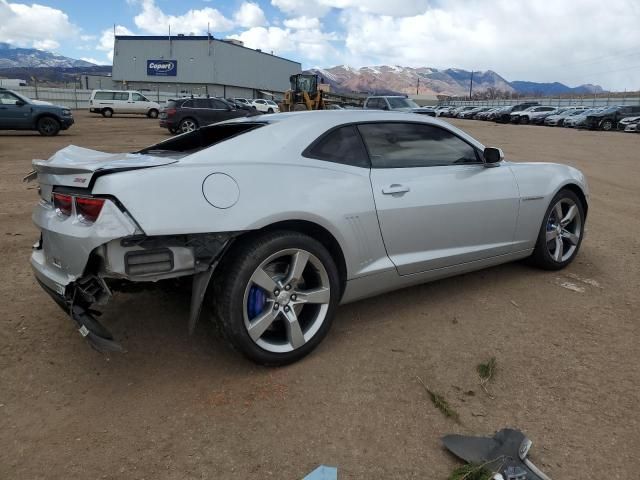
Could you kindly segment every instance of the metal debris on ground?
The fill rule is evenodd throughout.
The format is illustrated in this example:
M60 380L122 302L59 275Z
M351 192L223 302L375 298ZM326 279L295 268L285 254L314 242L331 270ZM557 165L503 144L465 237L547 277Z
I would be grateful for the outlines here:
M492 437L483 437L459 435L446 435L442 440L445 447L452 453L459 458L474 466L475 471L481 468L488 470L493 476L488 478L500 480L551 480L529 460L528 455L532 442L521 431L513 429L502 429ZM473 477L467 476L449 478L463 479L477 478L483 479L487 477Z

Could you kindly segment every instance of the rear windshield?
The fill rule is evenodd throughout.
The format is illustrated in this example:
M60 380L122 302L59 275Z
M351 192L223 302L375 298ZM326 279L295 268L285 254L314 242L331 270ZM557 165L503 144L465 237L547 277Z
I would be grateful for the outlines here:
M236 123L223 123L202 127L192 132L180 135L143 149L133 153L139 153L143 154L167 152L180 152L190 154L250 131L267 125L267 122L238 122Z

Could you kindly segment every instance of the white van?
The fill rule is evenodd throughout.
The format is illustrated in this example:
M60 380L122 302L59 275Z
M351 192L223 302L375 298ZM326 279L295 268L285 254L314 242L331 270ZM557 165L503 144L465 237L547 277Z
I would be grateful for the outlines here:
M102 114L105 117L111 117L114 113L139 114L144 114L150 118L157 118L160 110L160 107L158 103L151 101L139 92L135 91L103 90L93 90L89 102L89 111Z

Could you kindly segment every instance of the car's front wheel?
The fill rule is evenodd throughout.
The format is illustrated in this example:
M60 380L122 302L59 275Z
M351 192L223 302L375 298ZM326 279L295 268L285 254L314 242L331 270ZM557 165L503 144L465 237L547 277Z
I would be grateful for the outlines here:
M605 131L609 131L613 128L613 124L612 120L608 119L605 119L601 124L601 129Z
M521 116L519 119L519 123L525 125L529 123L529 117L527 116Z
M40 134L44 136L54 136L58 134L61 128L60 122L56 119L52 117L46 116L40 118L37 123L37 129Z
M340 282L337 268L333 259L325 247L314 239L303 234L289 231L275 231L239 241L225 257L213 281L212 305L215 319L228 343L252 361L261 364L274 366L292 363L308 354L318 345L328 332L340 297Z
M579 197L572 190L562 190L555 195L546 212L531 259L534 265L547 270L557 270L565 267L572 262L579 250L584 232L585 215L584 206Z

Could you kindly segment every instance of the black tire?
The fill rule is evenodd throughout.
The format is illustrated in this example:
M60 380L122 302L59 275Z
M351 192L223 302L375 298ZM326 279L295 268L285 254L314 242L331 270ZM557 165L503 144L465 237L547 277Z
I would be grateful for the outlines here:
M178 127L178 131L182 133L187 133L194 130L198 128L199 126L198 122L193 118L189 117L188 117L181 120ZM195 128L191 128L191 124L193 127Z
M519 122L521 125L525 125L529 123L529 117L525 115L519 117Z
M60 122L56 118L49 116L42 116L37 122L37 129L40 134L44 136L54 136L58 134L61 128Z
M172 134L176 134L178 131L178 129L176 128L168 128L169 132Z
M213 287L207 294L207 301L211 306L214 320L226 341L233 348L255 363L270 366L279 366L296 362L311 352L323 339L329 331L340 297L340 279L334 260L323 245L311 237L294 231L273 231L238 240L226 255L220 265L212 282ZM272 255L287 249L300 249L310 253L320 262L326 271L330 289L330 298L324 319L315 334L300 347L284 353L270 351L261 347L250 337L245 322L245 293L250 283L250 279L259 266Z
M154 119L158 117L159 113L157 109L150 109L147 114L148 118L150 118Z
M274 110L272 108L268 108L267 113L274 113Z
M102 116L106 118L111 118L113 115L113 110L110 108L103 108L101 112Z
M574 260L579 251L584 236L585 214L585 207L579 197L572 190L564 189L557 193L551 201L545 213L533 253L528 262L537 267L547 270L559 270L564 268ZM549 250L547 242L547 233L550 220L550 216L555 205L563 199L568 199L577 205L580 224L580 233L578 241L573 252L570 257L562 261L556 261L552 256Z
M602 121L600 126L603 131L608 131L612 130L613 126L613 121L610 119L606 119Z

